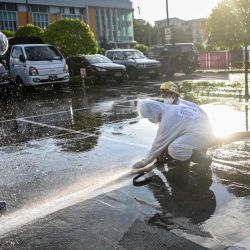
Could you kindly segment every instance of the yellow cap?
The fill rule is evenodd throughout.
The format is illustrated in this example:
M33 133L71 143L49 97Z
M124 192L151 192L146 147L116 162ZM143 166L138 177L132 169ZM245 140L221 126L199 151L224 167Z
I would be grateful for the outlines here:
M177 94L178 96L180 95L178 89L177 85L170 81L166 82L165 82L161 84L160 89L161 92L171 92Z

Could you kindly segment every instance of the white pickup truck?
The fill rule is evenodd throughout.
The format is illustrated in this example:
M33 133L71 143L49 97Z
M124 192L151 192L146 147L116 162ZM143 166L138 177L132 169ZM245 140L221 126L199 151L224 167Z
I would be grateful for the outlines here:
M19 43L15 42L12 46L10 40L10 44L7 61L10 74L12 81L15 81L17 84L27 86L50 85L58 85L70 82L69 79L68 67L65 60L63 56L58 49L53 46L48 44L36 43L29 43L29 40L27 38L27 43Z

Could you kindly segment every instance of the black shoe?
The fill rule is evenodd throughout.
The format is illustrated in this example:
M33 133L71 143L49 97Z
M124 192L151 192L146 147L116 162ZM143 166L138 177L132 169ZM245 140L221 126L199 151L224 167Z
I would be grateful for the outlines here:
M189 166L190 162L190 161L189 159L185 161L181 161L173 159L167 162L167 164L168 168L172 168L180 166Z
M193 163L198 163L203 165L210 166L212 162L212 158L210 157L205 153L201 151L197 150L193 150L192 155L190 159L190 161L195 162Z

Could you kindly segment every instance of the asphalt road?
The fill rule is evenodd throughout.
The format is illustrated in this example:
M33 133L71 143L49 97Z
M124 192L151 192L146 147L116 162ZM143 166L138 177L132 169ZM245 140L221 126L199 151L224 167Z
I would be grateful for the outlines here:
M244 141L216 147L207 152L214 158L211 166L208 170L196 165L187 168L169 171L166 166L158 166L151 181L143 186L134 186L129 172L133 163L140 159L148 151L156 131L156 127L149 123L139 119L136 112L136 105L138 98L152 98L159 97L159 88L161 81L142 79L138 81L127 81L122 84L111 82L103 85L82 87L80 83L74 82L71 87L54 90L49 87L30 90L26 94L2 99L0 121L0 148L1 152L0 163L0 199L7 201L7 212L0 217L0 249L197 249L223 249L232 246L250 247L250 224L248 219L250 215L250 165L249 161L250 141ZM243 103L238 100L218 99L202 106L209 116L215 131L219 134L245 130L248 115L245 111ZM243 74L211 73L195 73L189 78L196 80L244 80ZM189 79L180 73L171 80L177 81Z

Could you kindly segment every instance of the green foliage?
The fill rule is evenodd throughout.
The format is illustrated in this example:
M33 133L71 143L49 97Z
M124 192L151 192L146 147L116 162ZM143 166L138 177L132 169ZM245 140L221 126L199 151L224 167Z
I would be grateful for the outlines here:
M160 28L158 28L141 19L134 19L134 25L133 23L134 31L134 37L138 44L144 44L148 46L150 46L154 44L164 44L165 42L165 32L164 27ZM172 26L171 32L172 34L172 43L191 42L192 42L192 32L191 27L189 27L185 30L182 29L176 26Z
M206 52L206 47L202 44L200 42L196 42L194 43L199 53Z
M143 53L145 53L147 50L148 48L149 47L143 44L137 44L133 46L133 48L138 50L142 52Z
M148 46L152 45L153 44L157 44L157 39L160 33L158 33L158 30L150 24L147 22L141 19L134 19L133 28L134 26L134 37L138 44L144 44Z
M234 82L230 84L230 87L235 88L241 88L242 87L242 83L238 81L234 81Z
M41 28L32 24L26 24L28 25L20 26L18 29L15 33L15 37L30 36L34 36L42 38L44 33L44 30Z
M226 86L226 84L225 82L209 81L198 81L188 80L184 80L178 85L180 92L184 93L189 92L196 92L200 90L208 90L208 89L212 90L224 87Z
M250 41L250 14L249 16L250 2L247 0L223 0L213 9L212 13L208 19L206 25L205 31L205 35L207 39L210 46L216 46L222 49L234 49L240 45L248 45Z
M98 48L98 49L97 53L100 54L104 55L105 53L105 49L103 48Z
M8 38L13 37L15 36L15 32L14 31L6 30L1 30L2 33L6 35L5 36Z
M53 23L49 25L48 29L44 32L44 39L47 43L52 44L60 49L64 56L72 56L82 54L93 54L97 52L97 43L93 33L90 29L89 26L82 21L78 20L67 19L63 19Z
M183 80L178 85L180 93L185 96L192 96L192 98L201 96L217 96L230 97L239 96L239 93L241 93L243 85L242 82L237 81L231 82L206 81Z
M206 27L206 35L209 44L222 48L226 48L233 49L236 47L243 45L246 51L247 47L250 43L250 0L224 0L219 3L217 7L213 9L212 13L208 19ZM244 60L245 64L245 97L247 101L249 99L249 95L247 75L248 65L249 64L247 54L246 52Z

